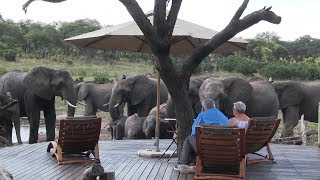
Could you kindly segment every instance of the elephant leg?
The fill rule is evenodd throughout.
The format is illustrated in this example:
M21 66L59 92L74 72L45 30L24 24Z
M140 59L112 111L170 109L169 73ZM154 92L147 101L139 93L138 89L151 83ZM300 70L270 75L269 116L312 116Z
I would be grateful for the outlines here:
M18 144L22 144L21 136L20 131L20 116L21 115L17 114L15 115L14 115L11 117L12 121L14 124L15 129L16 133L16 137L17 137Z
M5 129L6 133L5 131L5 137L8 141L12 143L12 131L13 125L11 121L7 121L7 119L5 125Z
M53 108L49 108L45 110L44 111L45 122L46 128L46 141L53 141L55 138L55 134L56 118L56 114L54 106Z
M38 110L36 110L32 112L31 113L29 116L30 129L29 140L29 144L37 143L38 139L39 122L40 120L40 111Z
M93 104L88 102L86 102L85 111L84 115L87 116L92 115L96 115L97 109L93 107Z
M281 137L288 137L293 135L293 131L294 127L298 124L299 118L299 107L297 106L290 106L292 107L288 107L282 110L283 116L283 123L284 127L281 134Z

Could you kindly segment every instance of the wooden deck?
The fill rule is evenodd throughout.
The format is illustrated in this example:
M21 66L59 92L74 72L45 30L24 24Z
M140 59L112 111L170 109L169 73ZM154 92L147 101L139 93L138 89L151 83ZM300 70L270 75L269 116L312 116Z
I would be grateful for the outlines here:
M137 179L141 180L148 179L171 179L175 180L180 179L193 179L194 174L183 174L173 170L173 168L178 158L174 158L167 163L167 159L161 159L141 158L136 155L137 150L146 149L153 149L154 140L130 140L112 141L99 141L101 164L106 171L115 171L116 179ZM41 179L77 179L89 164L58 165L56 159L52 157L46 152L47 142L28 145L30 144L25 144L17 146L4 148L0 149L0 168L4 168L13 174L14 179L28 179L32 180ZM316 147L306 147L291 145L286 145L272 144L271 148L277 162L276 164L264 163L247 166L246 179L289 179L294 180L308 179L313 180L320 179L320 149ZM160 140L160 149L164 150L171 141L169 140Z

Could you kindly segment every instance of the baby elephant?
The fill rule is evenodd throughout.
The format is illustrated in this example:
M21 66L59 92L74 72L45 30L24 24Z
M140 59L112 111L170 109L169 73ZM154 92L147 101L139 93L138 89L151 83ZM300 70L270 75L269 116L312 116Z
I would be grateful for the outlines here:
M135 113L127 118L125 124L125 137L128 139L143 139L145 138L145 134L143 132L143 128L142 130L143 123L145 119L145 117L138 117L137 113Z
M150 138L148 139L155 137L156 119L156 107L154 107L149 113L144 122L143 126L143 130L146 136L146 138ZM172 138L173 134L173 128L175 127L175 123L169 122L160 122L160 131L159 138L162 139L168 139ZM166 109L166 104L161 104L160 109L160 119L163 119L168 117ZM169 123L170 123L172 124L168 124Z

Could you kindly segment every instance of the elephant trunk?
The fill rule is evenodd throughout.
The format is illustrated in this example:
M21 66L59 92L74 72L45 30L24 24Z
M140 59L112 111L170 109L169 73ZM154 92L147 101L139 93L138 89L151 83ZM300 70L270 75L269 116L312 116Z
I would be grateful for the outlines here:
M67 101L68 107L67 116L69 117L73 117L75 113L77 102L77 98L76 93L72 85L72 88L68 88L68 90L63 93L62 94L62 98Z
M116 101L110 101L109 104L109 109L110 115L114 122L115 121L119 119L120 119L121 115L120 110L120 106L121 106L120 104L115 102Z

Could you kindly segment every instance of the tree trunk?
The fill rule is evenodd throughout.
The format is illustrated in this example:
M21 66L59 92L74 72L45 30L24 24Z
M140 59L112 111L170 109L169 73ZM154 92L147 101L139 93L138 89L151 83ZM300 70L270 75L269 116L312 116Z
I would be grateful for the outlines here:
M177 149L179 159L180 157L180 153L182 149L184 140L187 136L191 134L191 128L193 121L194 114L190 100L188 94L190 77L185 76L181 77L177 75L172 75L172 73L168 73L160 72L161 77L166 85L173 101L175 109L177 121Z

